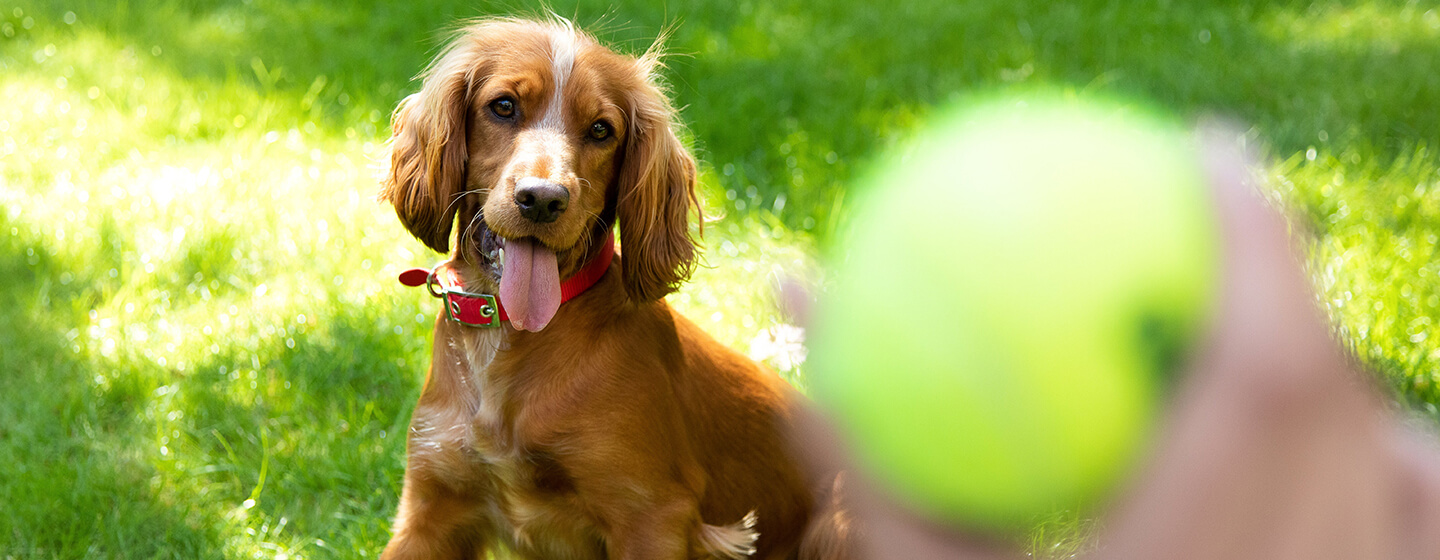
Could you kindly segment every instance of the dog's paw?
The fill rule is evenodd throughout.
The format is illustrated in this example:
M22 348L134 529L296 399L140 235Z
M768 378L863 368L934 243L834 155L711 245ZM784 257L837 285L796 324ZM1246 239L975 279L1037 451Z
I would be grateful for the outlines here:
M752 510L736 523L724 526L702 524L698 537L701 545L712 557L730 560L739 560L747 558L756 552L755 544L760 534L755 528L758 520L756 513Z

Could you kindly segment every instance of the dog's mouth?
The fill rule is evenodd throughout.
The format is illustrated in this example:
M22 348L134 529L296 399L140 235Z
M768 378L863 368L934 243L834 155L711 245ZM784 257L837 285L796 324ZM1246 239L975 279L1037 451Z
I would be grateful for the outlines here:
M511 326L519 330L540 331L552 320L561 302L561 291L558 264L555 252L532 237L504 238L481 223L477 233L481 260L480 269L499 285L499 299L509 318Z
M486 226L482 218L478 222L473 235L478 248L480 261L479 266L480 270L492 284L498 285L504 271L503 238Z

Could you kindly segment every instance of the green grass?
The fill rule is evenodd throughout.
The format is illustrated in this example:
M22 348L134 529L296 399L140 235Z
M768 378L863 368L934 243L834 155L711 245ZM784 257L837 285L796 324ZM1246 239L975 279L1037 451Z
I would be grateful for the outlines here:
M0 390L0 558L358 557L376 555L388 536L403 467L403 435L425 365L434 301L393 281L396 271L436 260L373 198L389 112L457 18L509 11L514 6L454 1L324 3L312 0L0 2ZM717 0L682 4L626 2L553 5L622 48L638 52L666 25L674 24L670 78L704 165L704 194L711 214L726 216L707 227L708 264L672 303L737 349L765 349L765 333L786 324L765 285L783 272L822 277L813 255L845 222L844 192L871 159L917 126L936 106L980 92L1048 85L1077 92L1148 98L1187 118L1217 112L1251 124L1245 138L1263 148L1275 196L1295 206L1296 224L1314 233L1312 268L1344 341L1417 411L1440 417L1437 239L1440 191L1440 6L1435 2L1082 2L904 3ZM1085 522L1063 515L1042 525L1028 546L1039 557L1068 556ZM778 366L794 353L763 353Z

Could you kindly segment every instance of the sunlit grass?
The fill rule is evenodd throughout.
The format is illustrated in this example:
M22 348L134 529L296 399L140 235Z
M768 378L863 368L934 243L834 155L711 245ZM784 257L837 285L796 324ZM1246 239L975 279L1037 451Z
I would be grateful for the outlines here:
M387 538L403 467L403 435L428 357L434 301L393 281L399 269L436 262L373 197L389 113L433 48L437 29L487 8L439 0L425 5L170 1L144 5L97 0L0 7L0 373L0 557L374 557ZM1440 218L1435 101L1436 6L1419 2L1249 8L1181 6L1132 13L1039 3L911 3L900 8L848 2L817 12L804 3L742 2L697 3L680 14L619 2L604 36L642 48L669 16L678 16L671 75L702 158L707 215L705 265L670 303L723 341L804 384L802 335L777 308L773 286L786 275L824 286L814 247L843 224L845 187L870 157L922 122L932 107L976 89L1049 82L1072 89L1150 97L1187 116L1217 110L1254 121L1249 137L1269 146L1269 184L1316 237L1309 251L1318 286L1345 342L1416 408L1440 419L1437 234ZM1035 557L1064 558L1079 550L1090 522L1070 513L1044 521L1028 544Z
M1440 228L1440 174L1428 149L1420 148L1383 167L1370 163L1355 150L1310 157L1302 153L1276 165L1273 182L1284 199L1295 202L1301 225L1318 240L1311 247L1311 264L1326 306L1338 326L1341 337L1356 356L1386 376L1403 397L1438 419L1440 346L1435 339L1436 320L1440 317Z
M1423 45L1434 46L1440 39L1440 8L1432 3L1408 2L1398 5L1390 3L1370 1L1348 5L1316 4L1303 11L1277 11L1264 18L1262 26L1274 38L1301 48L1335 48L1349 50L1378 50L1394 52L1405 46Z

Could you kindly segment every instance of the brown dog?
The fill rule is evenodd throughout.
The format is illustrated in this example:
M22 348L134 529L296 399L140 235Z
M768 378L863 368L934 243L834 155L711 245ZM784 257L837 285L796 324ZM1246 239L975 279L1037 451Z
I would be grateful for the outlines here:
M412 234L439 252L449 252L453 222L460 224L451 258L429 280L457 293L436 323L432 365L411 424L405 484L392 538L383 558L480 558L500 544L524 558L782 558L831 556L804 542L829 542L841 528L831 520L805 534L813 510L810 486L784 442L784 429L799 398L782 380L711 338L660 300L687 278L697 256L688 221L695 208L695 162L674 133L674 110L652 77L659 63L653 54L631 59L608 50L562 21L488 20L468 26L425 72L422 90L401 103L394 118L392 167L382 193ZM611 230L618 221L625 253L610 264Z

